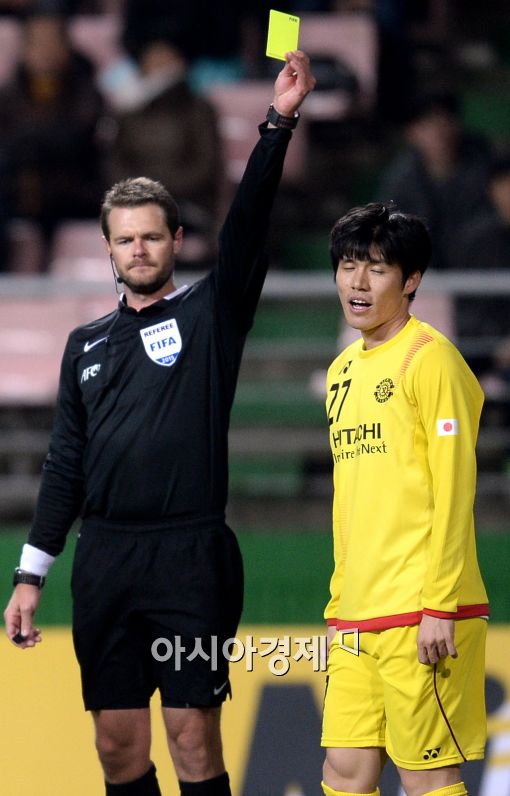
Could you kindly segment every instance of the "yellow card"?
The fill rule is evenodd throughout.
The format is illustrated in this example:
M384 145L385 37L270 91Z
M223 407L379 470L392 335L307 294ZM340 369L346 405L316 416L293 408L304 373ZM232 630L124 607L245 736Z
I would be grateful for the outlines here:
M266 56L285 61L285 53L298 49L299 27L300 19L298 17L274 10L270 10L267 42L266 51Z

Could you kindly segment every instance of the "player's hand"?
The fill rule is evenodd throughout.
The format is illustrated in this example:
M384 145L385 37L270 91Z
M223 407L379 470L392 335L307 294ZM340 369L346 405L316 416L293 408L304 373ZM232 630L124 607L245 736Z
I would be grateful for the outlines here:
M26 584L18 584L15 588L8 604L4 612L4 617L7 636L16 646L22 649L33 647L42 640L41 631L33 626L33 617L39 602L41 593L39 587Z
M273 104L280 115L292 117L307 95L315 86L316 80L311 71L309 58L303 51L297 50L286 53L286 64L280 72L275 82Z
M449 656L455 659L458 655L454 642L455 626L455 621L451 619L443 619L423 614L419 629L417 641L418 657L421 664L432 665Z

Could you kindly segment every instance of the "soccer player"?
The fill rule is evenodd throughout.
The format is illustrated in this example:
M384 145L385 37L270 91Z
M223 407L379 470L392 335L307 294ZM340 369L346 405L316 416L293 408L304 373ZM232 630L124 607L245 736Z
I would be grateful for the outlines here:
M431 257L431 241L422 221L377 203L354 209L335 223L331 233L330 252L338 292L347 323L361 332L360 339L346 348L332 363L327 376L327 411L334 468L333 534L335 567L331 581L331 598L325 610L330 644L322 739L326 751L322 786L326 796L375 795L386 755L396 763L407 796L465 796L459 765L462 761L483 758L486 733L484 698L484 652L488 604L476 557L473 509L476 476L475 445L484 394L456 347L434 328L410 315L410 306Z
M104 772L107 793L122 796L156 796L161 793L150 757L150 697L159 688L170 752L183 794L191 796L227 796L231 791L223 760L220 730L220 706L230 692L228 663L221 651L225 640L235 635L242 607L242 563L236 538L225 522L228 426L243 346L252 322L266 273L265 241L271 208L300 104L315 84L307 55L293 50L275 82L274 99L221 232L218 262L212 272L192 286L175 287L174 264L183 242L177 205L160 183L144 178L129 179L113 186L102 204L101 223L112 265L125 291L114 313L72 331L64 353L55 421L33 524L14 576L15 589L5 612L7 635L22 648L33 647L42 637L33 620L48 567L63 548L69 528L79 514L82 520L72 573L74 644L81 670L84 704L93 713L98 753ZM167 638L181 662L162 661L152 654L155 641Z

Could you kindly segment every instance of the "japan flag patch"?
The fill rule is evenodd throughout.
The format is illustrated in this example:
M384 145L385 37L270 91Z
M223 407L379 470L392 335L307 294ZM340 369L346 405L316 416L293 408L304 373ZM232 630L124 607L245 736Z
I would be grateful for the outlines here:
M453 418L447 419L441 419L437 420L437 432L438 436L449 436L458 435L458 420Z

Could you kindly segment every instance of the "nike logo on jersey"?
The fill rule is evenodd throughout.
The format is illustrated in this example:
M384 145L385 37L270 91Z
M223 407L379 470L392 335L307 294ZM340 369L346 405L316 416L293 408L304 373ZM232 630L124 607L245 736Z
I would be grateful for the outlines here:
M99 339L92 342L87 341L85 344L83 349L85 353L89 352L90 350L108 339L108 335L104 337Z
M213 688L213 692L214 696L216 696L220 694L228 684L228 678L222 685L217 688Z

